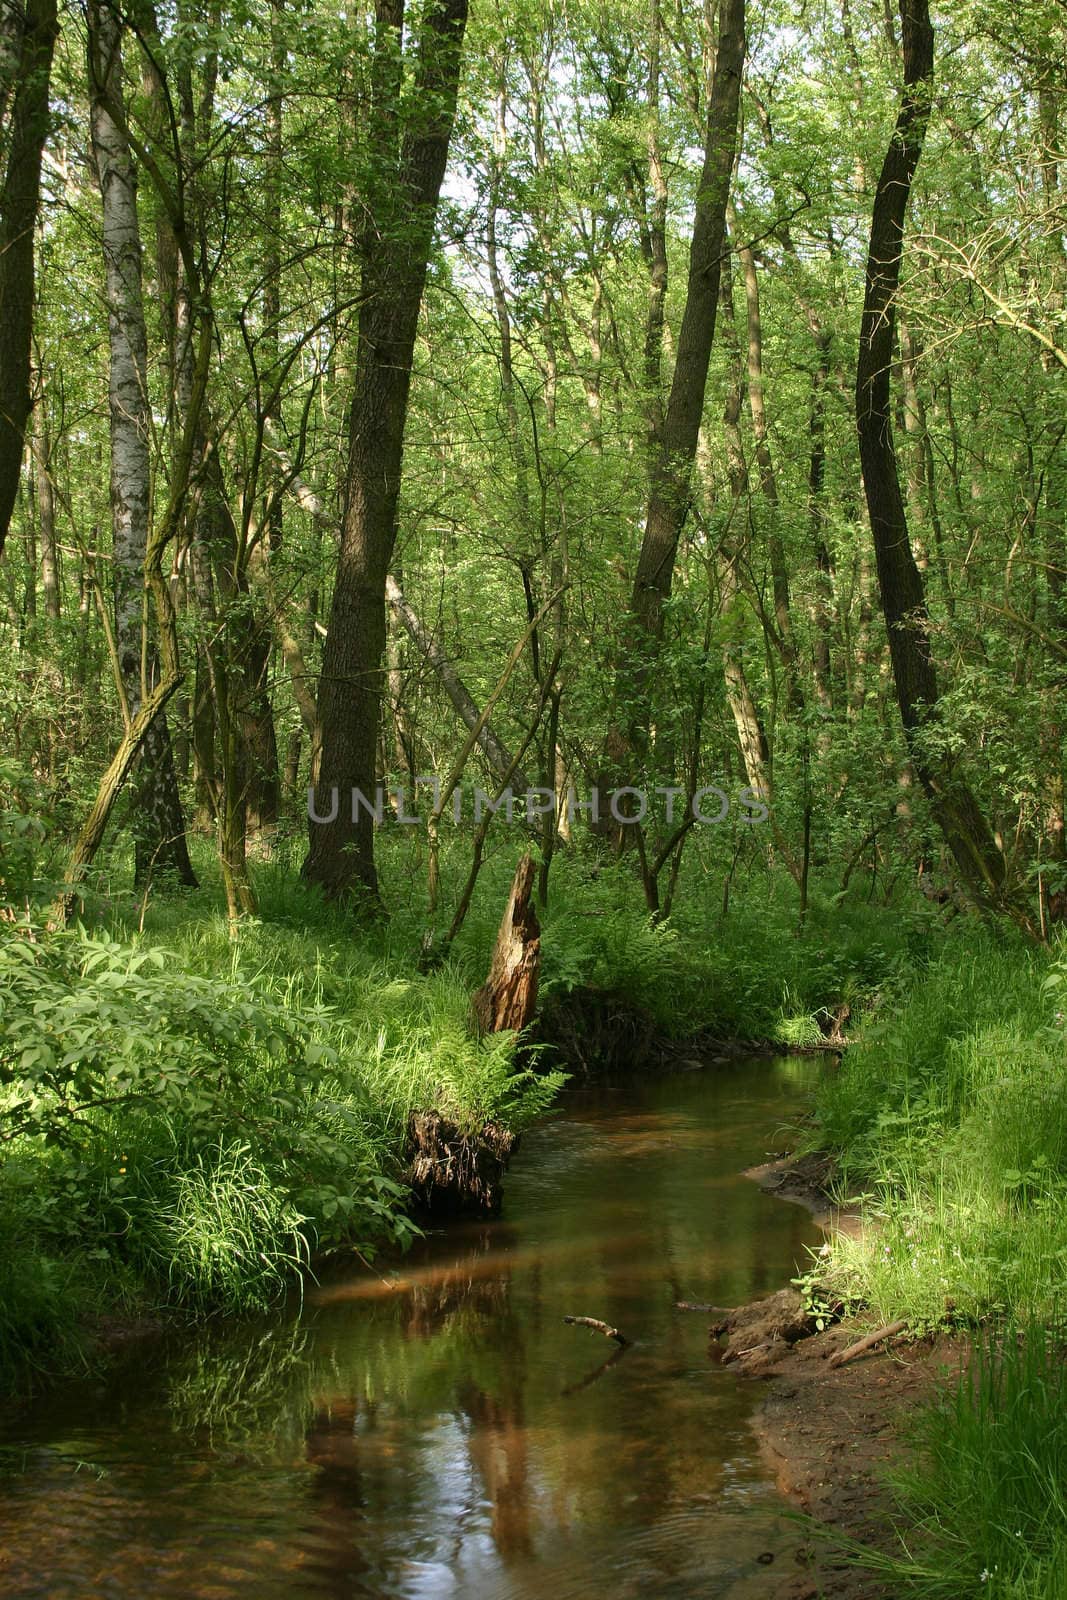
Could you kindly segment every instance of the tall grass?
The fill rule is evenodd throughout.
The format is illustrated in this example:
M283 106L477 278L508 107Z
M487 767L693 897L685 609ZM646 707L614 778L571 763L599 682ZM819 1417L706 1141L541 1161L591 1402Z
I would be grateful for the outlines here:
M811 1143L835 1152L844 1192L863 1192L870 1225L859 1238L836 1240L828 1273L838 1290L866 1302L879 1322L906 1316L914 1327L956 1321L980 1327L968 1371L950 1391L921 1414L913 1437L914 1465L896 1476L898 1552L884 1559L856 1550L856 1561L890 1580L891 1593L935 1600L998 1596L1005 1600L1062 1600L1067 1594L1067 1370L1062 1349L1048 1339L1067 1297L1067 1047L1063 1010L1064 951L1038 951L1009 935L974 934L946 945L898 1007L868 1021L839 1071L820 1091Z
M920 1413L912 1428L913 1463L893 1476L897 1549L882 1559L863 1552L863 1563L891 1581L892 1594L927 1600L1062 1600L1067 1593L1067 1372L1063 1349L1050 1341L1044 1324L1029 1320L1020 1331L988 1332L976 1341L969 1366L943 1396Z
M81 1357L80 1323L104 1300L113 1309L168 1302L201 1314L241 1312L269 1305L322 1252L353 1247L364 1254L411 1238L402 1163L409 1114L434 1108L471 1133L492 1118L518 1131L550 1105L562 1080L516 1064L513 1036L476 1037L469 1018L470 981L457 962L427 976L382 955L382 944L308 900L306 924L252 922L233 941L214 904L198 897L149 917L140 936L124 928L56 934L4 924L0 940L0 1380L26 1377L49 1365L66 1370Z
M940 1322L947 1314L974 1321L992 1312L1049 1315L1067 1292L1067 1037L1048 978L1056 958L1016 941L983 933L944 950L898 1009L867 1024L838 1073L821 1088L811 1142L835 1152L844 1189L866 1193L868 1211L879 1225L858 1239L838 1241L833 1259L837 1281L888 1319L906 1316L915 1324Z

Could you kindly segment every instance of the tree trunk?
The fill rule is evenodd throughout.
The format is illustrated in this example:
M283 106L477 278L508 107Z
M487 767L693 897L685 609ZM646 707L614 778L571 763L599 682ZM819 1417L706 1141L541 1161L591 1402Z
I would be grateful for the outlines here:
M45 615L52 620L59 619L61 611L58 555L56 542L55 509L52 475L51 446L42 404L39 403L32 434L32 449L35 472L40 545L40 563ZM54 678L59 682L60 675L57 671Z
M723 0L713 80L709 99L704 162L698 191L692 238L687 289L668 404L652 460L645 529L627 618L623 625L617 688L617 702L626 708L627 728L616 727L609 739L610 756L616 764L625 752L645 753L648 741L651 672L663 630L663 608L670 595L677 547L690 503L692 473L716 322L730 183L736 152L740 83L745 50L745 0Z
M96 800L78 836L65 872L63 888L52 918L62 925L70 915L79 886L101 843L115 802L138 755L147 732L179 685L181 679L171 679L152 690L131 722L117 751L99 784Z
M378 895L372 816L367 808L350 804L353 789L369 795L374 788L386 626L385 586L394 544L414 343L455 110L468 0L431 0L424 18L407 115L411 118L393 166L386 143L381 153L382 181L373 186L370 210L374 223L364 235L363 295L359 315L357 369L351 410L341 543L319 692L322 738L317 815L329 815L329 791L335 786L343 798L332 823L310 823L310 846L303 872L333 898L362 887L375 901ZM386 0L378 0L375 62L378 138L390 140L402 109L394 33L403 16Z
M133 717L153 685L156 667L147 637L145 567L150 509L149 441L151 424L147 371L147 346L142 289L142 255L137 210L137 177L125 134L111 111L122 102L121 29L117 14L99 0L92 0L88 12L88 37L92 149L101 195L109 343L109 397L116 650L127 711ZM160 872L174 874L182 884L196 886L187 848L169 731L162 711L141 741L141 770L135 814L135 881L139 884Z
M14 97L11 106L6 162L0 196L0 556L3 550L17 495L23 455L25 430L31 407L31 344L35 291L35 229L39 202L42 153L49 124L49 86L54 47L58 30L56 0L27 0L24 10L15 0L0 0L0 15L17 38Z
M901 0L904 60L904 86L897 123L882 168L874 200L856 386L856 408L861 462L898 704L913 764L965 882L977 898L990 904L1000 899L1006 864L972 792L948 756L934 751L924 737L937 713L940 693L929 641L929 621L922 579L911 548L893 438L890 404L890 377L906 208L929 117L935 45L927 0Z

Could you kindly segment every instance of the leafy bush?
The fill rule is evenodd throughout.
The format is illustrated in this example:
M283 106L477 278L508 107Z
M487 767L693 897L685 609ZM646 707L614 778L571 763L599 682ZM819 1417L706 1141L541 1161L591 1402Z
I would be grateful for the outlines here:
M20 1134L39 1135L49 1143L78 1144L91 1113L114 1107L151 1107L207 1130L243 1087L242 1077L262 1055L310 1054L314 1030L310 1020L248 993L239 985L184 972L160 949L132 947L81 929L48 934L25 924L10 926L0 938L0 1138L6 1142Z
M515 1069L513 1036L473 1037L469 1023L469 980L453 965L426 977L391 968L355 944L328 943L313 932L249 923L235 945L222 918L191 916L187 905L168 945L81 928L55 934L26 922L0 926L0 1235L17 1243L18 1259L42 1263L40 1295L14 1284L0 1317L0 1369L13 1376L20 1339L27 1355L50 1339L48 1315L70 1324L82 1278L132 1301L147 1294L205 1311L243 1311L266 1304L306 1270L313 1253L353 1246L371 1255L386 1241L403 1246L415 1231L405 1212L402 1160L411 1110L434 1108L470 1131L495 1118L516 1131L544 1111L559 1090L561 1076ZM16 1265L0 1258L0 1282Z
M24 903L33 894L39 855L47 834L46 809L43 796L34 778L12 759L0 757L0 907Z

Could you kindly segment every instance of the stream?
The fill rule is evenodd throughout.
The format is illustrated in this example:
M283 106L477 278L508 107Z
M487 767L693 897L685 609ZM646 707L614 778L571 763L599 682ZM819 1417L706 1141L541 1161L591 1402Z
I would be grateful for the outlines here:
M65 1600L273 1600L277 1597L403 1597L407 1600L614 1600L766 1597L796 1536L759 1454L750 1419L762 1396L709 1355L708 1316L674 1310L677 1299L733 1305L783 1286L820 1235L804 1209L770 1197L739 1173L781 1146L781 1130L802 1112L819 1068L807 1060L742 1061L564 1095L561 1111L526 1136L505 1183L504 1215L490 1224L452 1226L418 1242L403 1260L374 1270L336 1262L299 1303L272 1318L168 1336L132 1347L105 1377L56 1390L0 1427L0 1595ZM621 1352L601 1335L562 1323L568 1313L615 1324L633 1343Z

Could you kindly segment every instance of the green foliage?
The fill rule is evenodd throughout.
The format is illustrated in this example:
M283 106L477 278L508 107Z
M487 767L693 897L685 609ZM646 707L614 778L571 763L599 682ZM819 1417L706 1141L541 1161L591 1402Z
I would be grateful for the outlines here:
M40 787L19 763L0 756L0 908L18 905L34 895L40 850L47 836L47 810Z
M820 1258L826 1253L825 1248L814 1258L809 1269L790 1280L800 1294L802 1310L814 1319L816 1330L821 1332L831 1325L850 1309L849 1302L844 1299L828 1284L824 1261Z
M152 1210L141 1251L149 1262L154 1256L173 1296L189 1306L236 1312L262 1306L276 1296L309 1263L310 1251L301 1227L309 1220L289 1201L246 1144L236 1144L209 1155L198 1152L189 1169L174 1174L170 1198Z
M6 1232L0 1251L0 1380L5 1388L26 1388L39 1379L84 1368L87 1360L88 1320L99 1304L83 1272L71 1259L43 1254L39 1249L27 1248L30 1241L26 1234ZM8 1214L3 1220L9 1227L12 1219Z
M844 1187L865 1189L877 1226L860 1239L838 1241L834 1257L835 1280L848 1285L888 1318L906 1315L915 1324L936 1324L947 1315L976 1319L992 1309L1049 1314L1067 1288L1067 1092L1063 1071L1066 1036L1048 979L1048 957L1012 938L973 935L947 949L896 1011L868 1022L839 1070L820 1091L811 1141L836 1153Z
M78 1144L87 1113L114 1106L149 1108L184 1119L201 1134L242 1094L249 1067L262 1057L311 1057L316 1022L248 992L239 982L202 977L178 968L165 950L125 945L97 931L49 932L24 924L8 926L0 940L0 1139L8 1140L21 1133L37 1135L52 1143Z
M891 1583L893 1594L935 1600L1059 1600L1067 1590L1067 1372L1063 1352L1042 1323L1029 1320L1020 1332L988 1333L976 1341L969 1365L948 1392L923 1411L913 1431L916 1464L896 1473L894 1482L900 1552L882 1560L866 1552L858 1559Z
M886 1006L941 937L925 911L901 911L889 917L880 909L837 905L817 894L803 936L797 935L795 906L789 890L760 873L723 920L711 898L718 892L701 862L693 863L670 921L653 925L639 903L630 866L598 865L593 873L587 862L563 860L554 865L553 898L545 922L543 990L562 993L587 985L610 991L648 1012L666 1034L679 1037L704 1030L722 1037L774 1040L804 1046L822 1039L817 1016L830 1015L846 1000L858 1017L870 1006Z
M514 1039L506 1034L475 1040L469 1024L469 982L452 966L424 978L346 940L335 943L280 925L248 924L236 946L218 914L191 915L188 904L180 916L164 915L168 943L83 928L53 934L27 922L0 927L0 1226L13 1251L0 1250L0 1274L11 1278L0 1319L0 1370L13 1377L52 1343L58 1366L70 1363L53 1326L70 1324L89 1284L107 1281L123 1301L160 1297L200 1312L243 1311L266 1305L306 1271L314 1253L353 1247L371 1255L384 1243L403 1246L413 1235L400 1171L409 1113L434 1107L470 1131L494 1118L516 1131L546 1110L562 1077L514 1067Z

